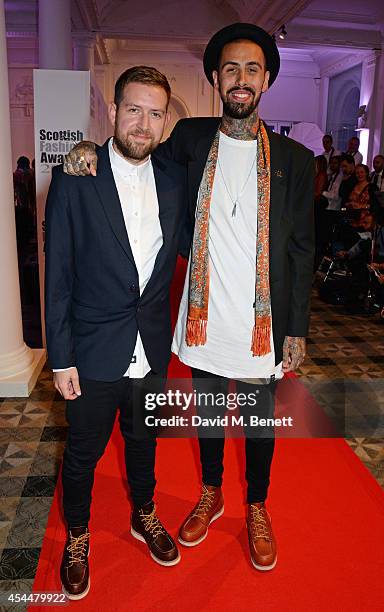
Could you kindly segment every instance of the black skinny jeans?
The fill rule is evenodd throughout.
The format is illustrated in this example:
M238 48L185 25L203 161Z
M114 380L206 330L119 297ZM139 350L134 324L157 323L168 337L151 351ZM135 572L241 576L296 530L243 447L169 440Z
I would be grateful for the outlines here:
M125 459L127 476L134 505L140 507L152 500L156 483L154 470L156 445L156 430L143 427L144 403L144 393L149 392L162 392L164 385L164 379L150 372L144 379L132 379L126 377L114 382L95 381L80 379L80 383L82 394L75 400L67 402L66 413L69 429L64 455L62 475L64 515L69 527L87 525L90 517L91 495L94 479L94 471L98 461L102 456L111 435L118 407L120 429L125 442Z
M257 428L250 426L250 417L273 418L274 414L274 397L277 384L275 380L265 385L255 385L236 381L236 394L257 394L257 406L245 405L239 408L239 412L244 418L244 422L248 425L244 428L245 440L247 495L247 503L261 502L266 500L270 478L270 472L275 442L274 427ZM223 465L225 436L224 428L218 427L208 432L205 427L199 427L198 431L203 484L214 486L222 486ZM214 394L227 394L228 390L229 379L196 369L192 368L193 388L197 393ZM196 406L196 413L201 417L224 416L227 411L226 406L211 405L206 407L205 403Z

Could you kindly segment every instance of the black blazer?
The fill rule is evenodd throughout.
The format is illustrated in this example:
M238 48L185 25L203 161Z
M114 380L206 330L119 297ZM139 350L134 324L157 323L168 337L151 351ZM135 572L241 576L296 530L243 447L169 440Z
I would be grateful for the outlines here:
M311 289L313 272L314 228L313 210L314 206L314 161L312 152L293 140L268 131L270 140L271 160L270 254L270 284L273 334L276 364L282 360L282 348L285 335L302 337L308 334ZM220 118L196 118L180 120L175 127L170 138L160 146L159 151L168 158L184 164L188 170L189 216L192 231L194 222L197 197L199 187L210 148L220 122Z
M186 173L183 167L154 153L152 159L159 206L159 216L163 237L163 244L157 256L153 272L143 293L139 294L139 281L109 160L107 141L98 151L99 159L97 176L78 177L65 175L61 167L54 168L46 206L46 270L45 299L47 346L50 365L55 369L77 366L80 376L94 380L111 381L121 378L130 365L139 329L151 370L165 375L170 358L171 332L169 288L176 261L179 234L185 212L186 192Z

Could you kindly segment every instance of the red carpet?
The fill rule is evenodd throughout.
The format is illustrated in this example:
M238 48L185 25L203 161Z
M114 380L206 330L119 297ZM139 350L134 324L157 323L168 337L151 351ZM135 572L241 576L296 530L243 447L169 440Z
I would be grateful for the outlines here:
M84 600L69 603L70 608L87 611L183 611L195 610L220 611L276 610L281 612L378 610L383 608L384 542L384 494L376 482L342 439L281 439L277 441L268 506L271 512L278 543L279 559L275 570L264 573L254 570L250 565L245 525L243 440L227 440L226 447L224 491L226 513L212 527L208 538L197 548L181 548L181 564L172 568L161 567L150 559L146 547L130 535L130 510L125 482L123 448L119 432L116 428L105 454L98 466L95 481L91 525L91 591ZM178 527L199 493L199 471L196 441L161 439L158 446L157 465L158 484L156 498L160 516L172 534L176 534ZM60 487L57 488L49 519L33 591L60 591L59 568L65 534L60 509ZM174 361L172 368L173 375L181 376L183 368Z

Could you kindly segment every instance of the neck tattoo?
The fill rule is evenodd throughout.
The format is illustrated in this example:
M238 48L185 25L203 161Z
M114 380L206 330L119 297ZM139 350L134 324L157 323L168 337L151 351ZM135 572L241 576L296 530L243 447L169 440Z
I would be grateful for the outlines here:
M255 140L259 125L259 118L256 108L252 114L245 118L240 119L232 118L224 113L222 118L220 130L229 137L240 140Z

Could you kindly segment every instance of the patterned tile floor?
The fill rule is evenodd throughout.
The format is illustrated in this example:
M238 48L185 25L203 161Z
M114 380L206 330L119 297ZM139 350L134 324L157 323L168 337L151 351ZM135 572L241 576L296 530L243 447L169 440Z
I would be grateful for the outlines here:
M34 390L28 399L0 399L0 593L14 591L27 593L31 590L62 455L66 434L64 403L52 387L50 371L46 368L42 373ZM361 417L355 399L364 406L364 419L370 424L367 398L375 400L375 413L379 409L384 414L383 368L384 358L384 326L376 316L367 317L354 315L346 315L342 307L329 306L314 298L307 360L299 372L302 381L325 409L334 413L349 407L353 415ZM378 435L384 429L382 416L379 423L375 414L375 426L359 426L353 430L361 435L348 436L347 441L380 484L384 487L384 434ZM0 606L0 610L21 610L22 606Z
M51 372L47 368L41 373L37 385L28 399L0 399L0 589L0 594L12 591L20 593L27 593L31 591L59 469L67 430L64 414L64 404L59 394L55 393L51 380ZM0 610L21 610L26 607L19 604L12 606L0 605ZM0 599L2 605L4 600Z
M384 324L377 315L366 316L347 314L342 306L331 306L322 302L314 295L312 303L311 324L308 345L308 354L304 363L299 372L301 382L306 385L318 402L330 416L341 415L346 431L346 440L357 455L374 476L380 485L384 488Z

